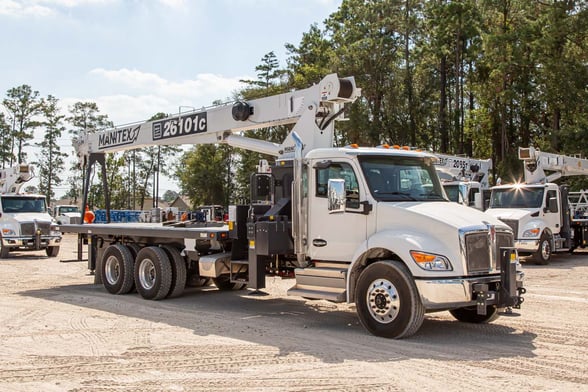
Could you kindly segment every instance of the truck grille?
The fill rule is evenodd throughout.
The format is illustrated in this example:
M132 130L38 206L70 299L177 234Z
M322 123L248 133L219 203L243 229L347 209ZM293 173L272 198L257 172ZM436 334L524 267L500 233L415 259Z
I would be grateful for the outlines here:
M81 224L81 217L71 217L70 220L70 224Z
M469 273L486 273L492 271L500 271L500 247L510 247L514 246L513 236L507 232L496 232L494 242L492 245L489 232L484 231L482 232L473 232L465 235L465 245L467 269Z
M517 237L518 233L518 220L500 219L501 221L510 227L513 231L515 238Z
M37 229L41 230L42 235L50 235L50 222L26 222L21 224L21 234L24 236L31 236L35 234Z

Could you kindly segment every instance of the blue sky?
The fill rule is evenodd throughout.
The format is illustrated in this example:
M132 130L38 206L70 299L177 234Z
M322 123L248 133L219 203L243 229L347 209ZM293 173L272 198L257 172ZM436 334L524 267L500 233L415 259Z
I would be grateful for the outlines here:
M285 43L299 44L302 35L314 22L319 25L340 6L341 0L0 0L0 91L3 99L8 89L27 83L44 97L50 94L60 99L63 109L78 101L93 101L116 125L143 120L158 112L175 113L180 106L205 107L217 99L226 100L240 87L239 79L255 79L255 67L266 53L274 51L283 67L287 56Z

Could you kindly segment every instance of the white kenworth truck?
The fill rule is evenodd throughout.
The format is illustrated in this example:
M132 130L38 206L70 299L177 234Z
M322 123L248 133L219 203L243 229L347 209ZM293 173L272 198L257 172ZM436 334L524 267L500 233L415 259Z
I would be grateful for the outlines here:
M60 230L90 236L89 268L96 271L97 280L112 294L126 294L135 287L143 298L155 300L181 295L188 280L213 281L220 291L241 288L264 289L267 275L296 278L288 294L313 299L355 303L360 321L368 331L379 336L399 339L414 334L422 324L425 313L448 310L457 320L476 323L488 322L496 318L500 309L520 307L525 289L511 230L506 224L483 213L447 200L435 169L435 157L427 153L386 148L333 147L335 119L343 117L344 106L361 96L354 80L331 74L309 88L254 100L183 113L160 120L84 135L75 146L88 170L97 161L102 165L102 180L106 178L104 153L150 145L223 143L276 156L275 164L268 168L261 164L259 172L251 176L251 204L229 206L229 222L150 226L113 224L63 225ZM295 124L282 144L247 138L240 132L280 124Z
M27 164L19 164L6 169L0 169L0 258L8 258L11 251L28 251L45 250L47 256L54 257L58 255L61 241L61 234L55 222L49 214L46 202L46 197L43 195L20 193L21 187L28 181L33 178L32 166Z
M588 211L586 203L585 192L569 192L569 185L559 185L552 182L563 177L588 175L588 159L544 152L529 146L529 148L519 148L518 155L524 164L524 183L519 183L496 186L492 188L490 205L486 212L508 224L515 234L515 246L521 255L530 255L537 264L549 264L552 253L571 252L577 247L585 248L588 240Z

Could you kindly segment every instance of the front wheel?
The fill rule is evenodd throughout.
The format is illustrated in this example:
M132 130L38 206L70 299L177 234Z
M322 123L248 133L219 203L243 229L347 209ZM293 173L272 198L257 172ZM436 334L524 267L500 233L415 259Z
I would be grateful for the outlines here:
M46 248L46 253L48 257L55 257L58 255L60 248L59 246L51 246Z
M498 318L498 309L493 305L487 305L486 308L486 315L481 315L477 313L477 306L473 306L455 309L449 311L452 316L459 321L463 322L480 324L483 323L490 323Z
M546 233L542 233L539 243L539 247L537 251L533 256L533 259L537 265L545 265L549 264L552 252L551 241L551 237Z
M359 278L356 289L356 306L358 315L362 324L368 331L377 336L399 339L413 335L420 327L424 319L425 308L421 302L411 274L401 262L390 260L375 262L364 269Z
M10 248L5 246L1 243L1 237L0 239L0 258L8 258L10 253Z

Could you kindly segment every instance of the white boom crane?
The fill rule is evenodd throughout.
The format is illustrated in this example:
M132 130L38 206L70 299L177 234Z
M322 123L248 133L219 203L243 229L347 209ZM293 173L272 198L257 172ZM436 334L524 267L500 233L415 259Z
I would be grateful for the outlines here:
M25 164L18 164L12 167L0 170L0 193L18 193L20 189L24 183L30 180L34 177L33 173L33 169L31 165Z
M519 147L518 153L519 159L524 162L524 169L525 183L529 184L544 183L552 182L562 177L581 175L588 175L588 159L543 152L532 147L524 148ZM552 172L550 175L545 172Z
M532 147L518 148L518 157L524 164L524 184L514 184L497 186L492 188L490 208L485 212L500 219L511 226L515 235L515 245L521 255L531 255L538 264L548 264L553 253L570 252L579 247L585 247L588 243L588 231L586 227L583 198L581 194L571 196L568 185L556 185L553 181L563 177L588 175L588 159L543 152Z
M433 153L438 159L436 166L439 172L448 174L452 176L453 180L462 181L470 181L479 182L483 189L490 187L488 183L489 172L492 168L492 159L478 159L437 153Z
M282 144L244 137L235 133L266 127L297 123L294 129L304 142L303 151L324 147L333 147L333 119L341 115L344 103L354 101L361 93L355 84L354 78L338 78L336 74L329 74L317 84L305 89L245 102L244 101L181 113L162 119L84 134L74 141L74 145L80 158L85 162L91 154L119 151L154 145L205 144L224 143L234 146L275 156L293 155L295 143L291 133Z
M238 101L232 104L223 105L182 113L159 120L152 121L90 133L84 133L73 142L83 166L86 170L83 199L83 210L87 205L90 175L94 163L100 162L102 170L102 181L105 198L106 220L110 223L110 202L104 153L120 151L154 145L209 144L221 143L282 158L296 158L297 163L294 168L295 178L301 171L301 160L307 152L315 149L332 147L334 135L334 120L344 118L344 104L355 100L361 94L361 90L357 88L353 77L340 78L335 74L326 75L319 83L308 88L249 101ZM272 126L289 124L296 124L282 144L242 136L235 133ZM302 235L295 235L295 243L297 256L302 258ZM293 224L295 233L301 228L301 223L295 218ZM293 203L300 204L300 194L296 191L293 196Z
M89 237L88 265L108 291L114 294L128 293L134 286L145 300L180 296L188 279L211 279L220 291L248 286L256 291L264 287L267 274L297 279L287 293L307 298L356 303L361 322L373 334L394 338L409 336L418 330L427 311L450 310L457 320L483 322L493 320L500 308L521 306L523 290L523 274L517 268L517 258L511 229L505 224L484 214L447 201L433 164L435 157L427 152L356 146L334 147L334 120L343 118L343 106L361 96L353 78L339 78L332 73L312 87L264 98L182 113L164 119L82 135L76 142L77 152L89 171L94 162L101 163L103 183L106 187L105 153L154 145L201 144L222 143L271 155L277 158L270 171L266 162L250 178L250 203L230 205L227 224L215 225L208 222L182 222L178 225L95 224L61 225L60 230ZM283 124L295 124L285 140L277 143L243 137L239 132ZM108 190L105 186L107 217L109 223ZM84 207L87 200L87 182L84 186Z

